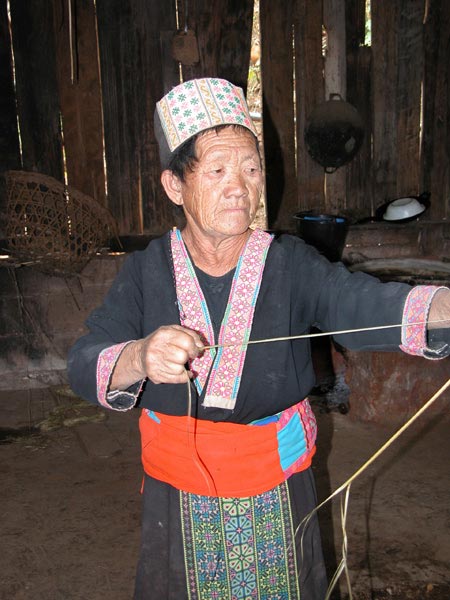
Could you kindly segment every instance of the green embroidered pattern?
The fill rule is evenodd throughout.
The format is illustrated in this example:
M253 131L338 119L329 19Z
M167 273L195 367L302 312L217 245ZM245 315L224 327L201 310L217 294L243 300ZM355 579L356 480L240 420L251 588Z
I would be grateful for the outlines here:
M189 600L273 600L299 600L299 591L291 510L287 485L285 481L272 490L256 496L241 498L217 498L180 492L181 515Z

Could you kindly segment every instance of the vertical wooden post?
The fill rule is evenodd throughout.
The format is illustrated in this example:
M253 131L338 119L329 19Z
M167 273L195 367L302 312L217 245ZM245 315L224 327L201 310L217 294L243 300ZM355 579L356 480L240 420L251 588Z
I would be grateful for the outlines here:
M374 201L376 205L381 205L386 200L395 198L397 189L397 155L398 151L397 124L396 98L398 63L397 33L398 29L398 2L372 2L372 83L373 105L373 173Z
M340 0L323 0L323 21L326 34L326 48L324 66L325 99L328 99L331 93L338 93L346 100L346 41L345 18L345 4Z
M329 100L331 94L338 94L346 101L346 45L345 22L345 3L340 0L323 0L323 20L326 33L327 45L325 55L324 73L325 99ZM327 212L338 213L346 208L346 167L345 165L332 174L327 174L325 178L325 204Z
M450 75L450 48L448 42L450 38L450 5L444 0L436 0L429 4L429 10L425 18L424 33L424 74L423 111L424 117L421 162L421 175L422 189L431 192L431 207L427 216L437 220L444 219L450 219L450 93L449 89Z
M321 210L324 205L324 169L309 156L304 140L305 128L309 114L324 98L323 60L322 51L322 27L323 21L322 0L296 0L294 21L295 35L295 83L296 117L297 179L297 210Z
M296 197L295 148L294 127L293 76L293 27L292 0L287 0L281 3L275 3L268 0L261 0L260 8L262 89L263 93L263 125L266 174L267 212L269 228L283 229L292 227L292 216L297 206Z
M405 196L417 194L419 190L419 184L420 168L418 170L419 160L421 117L421 92L423 77L423 32L424 0L401 0L400 5L398 36L398 66L396 104L396 110L398 115L397 132L397 138L399 142L397 150L397 159L398 163L396 196Z
M0 45L0 79L3 83L0 87L0 172L10 169L16 169L20 168L20 152L14 89L10 38L8 22L6 0L0 0L0 39L3 41Z
M6 10L6 0L0 0L0 132L0 174L9 169L21 169L20 157L19 134L17 127L17 119L11 55L11 40L9 32L8 16ZM3 178L0 176L0 241L5 236L4 231L6 224L6 195Z
M108 206L119 222L122 234L149 232L156 234L166 230L171 223L171 207L159 183L160 169L157 146L153 128L153 118L156 102L164 94L164 83L161 60L160 31L176 30L175 3L149 2L142 0L96 0L101 71L107 174Z
M182 66L183 80L201 77L221 77L228 80L246 91L250 56L253 9L253 0L197 0L189 3L189 11L187 17L187 27L196 33L199 53L199 61L196 65ZM184 3L180 2L181 28L185 26L184 9Z
M246 92L250 60L250 56L253 16L254 0L227 0L221 22L220 48L219 55L219 71L221 76L239 86Z
M11 20L16 72L16 82L17 100L22 146L23 166L25 170L36 171L52 176L63 181L63 171L62 148L60 130L60 112L56 74L53 14L53 7L51 3L43 3L38 0L11 0Z
M95 14L94 5L90 0L79 0L75 3L71 3L73 13L70 20L68 10L70 5L59 0L53 0L56 44L56 55L59 95L61 108L68 183L88 195L105 205L105 180L103 154L103 128ZM72 23L72 31L69 31L69 23Z
M0 79L3 83L0 87L0 173L10 169L21 169L19 139L17 125L17 120L11 54L11 48L7 12L6 0L0 0L0 53ZM4 188L4 182L2 177L0 177L0 241L4 236L3 230L5 226L6 194Z
M349 164L346 170L347 176L347 197L346 206L348 211L357 219L373 216L376 208L373 203L372 190L372 126L371 83L372 54L371 47L365 45L365 0L352 0L346 2L346 34L347 56L347 101L355 106L361 116L364 126L364 140L359 152Z

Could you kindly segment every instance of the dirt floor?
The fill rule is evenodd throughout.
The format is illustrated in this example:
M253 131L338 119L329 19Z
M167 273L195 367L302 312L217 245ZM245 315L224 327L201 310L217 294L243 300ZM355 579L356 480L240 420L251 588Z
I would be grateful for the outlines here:
M0 471L2 492L0 536L2 540L0 598L7 600L127 600L131 598L139 541L140 499L139 490L141 475L136 413L107 413L68 395L65 390L48 389L31 392L0 393L0 420L2 437ZM449 478L450 437L447 394L440 402L440 414L431 418L426 415L352 485L346 531L348 538L348 561L354 599L448 600L450 596ZM315 405L319 423L319 446L314 468L321 500L341 484L387 440L394 429L352 422L351 413L325 412L318 401ZM319 510L330 576L339 561L342 539L338 499ZM39 428L31 429L23 421L35 419L38 408L44 417ZM347 598L346 586L342 581L340 597ZM17 406L23 411L22 421L17 419Z

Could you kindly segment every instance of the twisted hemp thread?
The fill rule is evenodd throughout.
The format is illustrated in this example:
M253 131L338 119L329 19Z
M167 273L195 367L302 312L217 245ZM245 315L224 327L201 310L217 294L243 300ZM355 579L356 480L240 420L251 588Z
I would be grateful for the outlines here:
M302 526L303 528L300 544L301 548L301 553L303 557L303 541L305 530L312 517L325 505L335 497L345 491L345 495L341 502L340 511L342 535L342 555L341 560L331 580L324 600L330 600L331 595L341 576L344 572L347 585L349 600L353 600L351 583L347 560L348 554L348 540L346 527L351 484L376 460L418 419L450 386L450 377L429 400L402 426L358 469L340 486L310 512L300 523L294 533L294 539L298 534ZM248 345L291 340L362 332L404 327L418 325L444 323L447 319L431 321L378 326L326 332L312 333L256 340L251 340L240 345ZM193 433L193 447L196 456L194 457L203 476L208 483L208 489L215 489L214 481L197 451L195 441L195 427ZM192 404L191 381L190 378L187 383L188 387L188 416L192 417ZM234 346L239 344L205 345L204 350L222 347ZM191 427L187 432L190 436Z

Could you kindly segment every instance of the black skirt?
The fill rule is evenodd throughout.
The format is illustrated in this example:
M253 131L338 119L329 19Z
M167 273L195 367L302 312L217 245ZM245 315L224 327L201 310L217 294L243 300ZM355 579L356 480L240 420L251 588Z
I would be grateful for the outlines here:
M142 540L136 579L134 600L229 600L273 598L291 600L324 600L327 584L317 516L312 517L304 531L298 526L317 504L313 475L311 469L290 476L288 481L265 493L247 498L218 498L182 492L162 482L145 475L143 497Z

